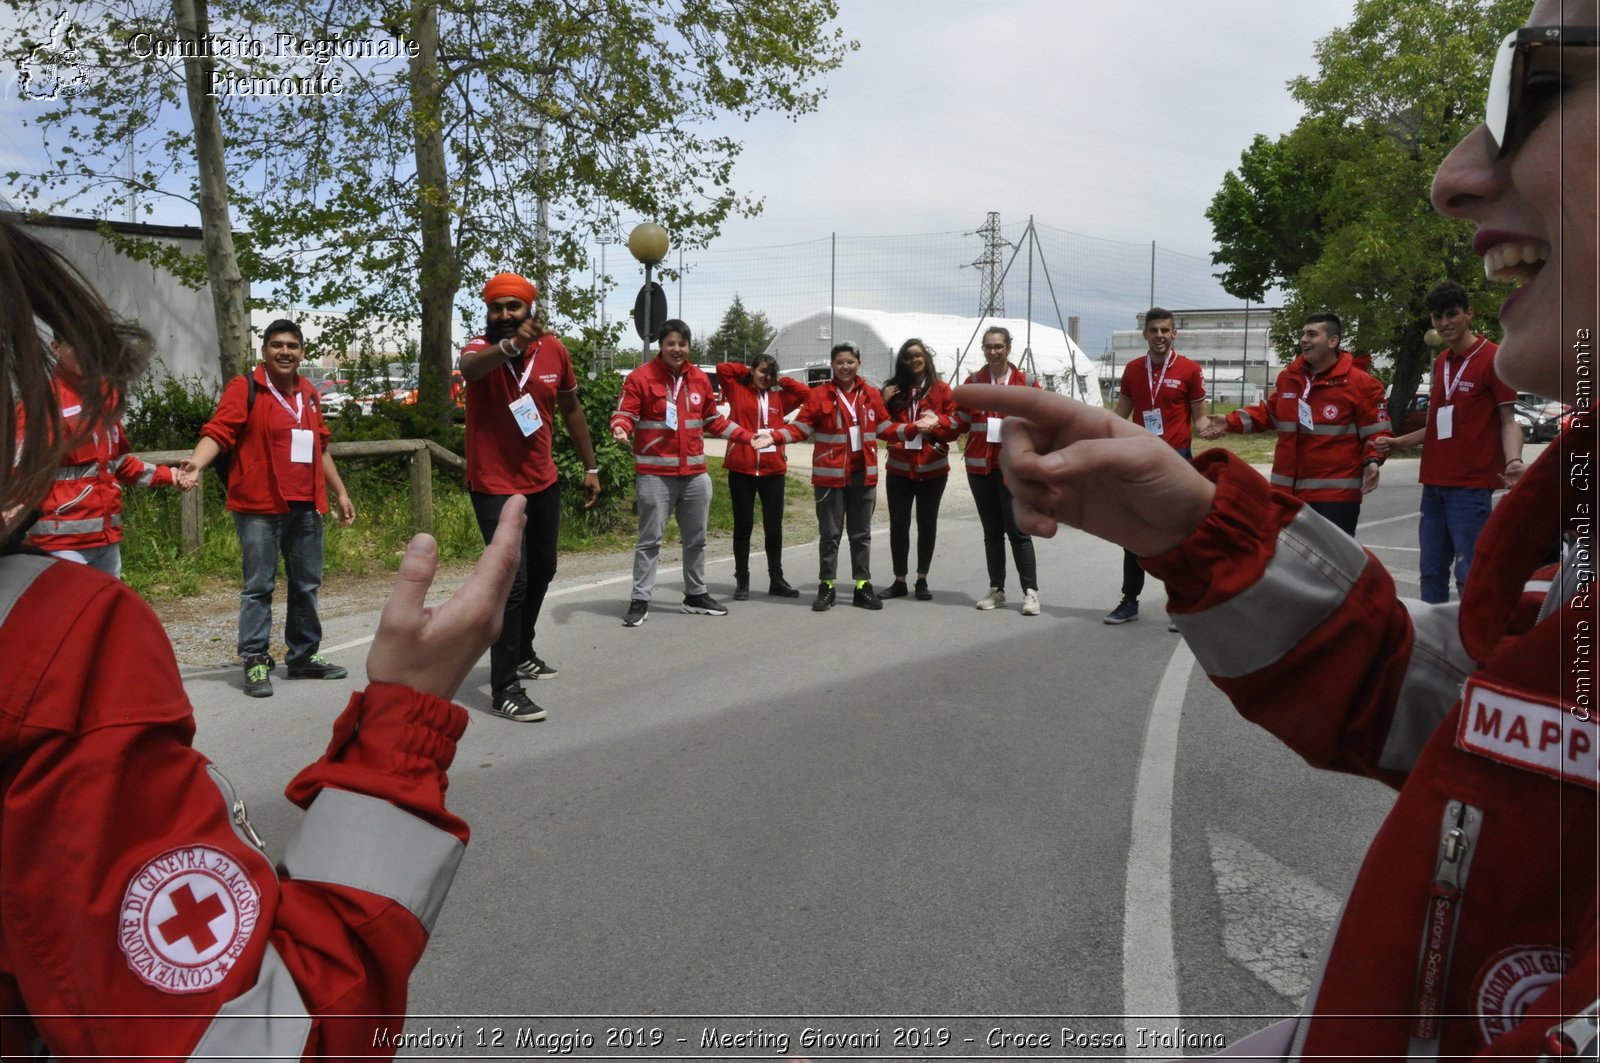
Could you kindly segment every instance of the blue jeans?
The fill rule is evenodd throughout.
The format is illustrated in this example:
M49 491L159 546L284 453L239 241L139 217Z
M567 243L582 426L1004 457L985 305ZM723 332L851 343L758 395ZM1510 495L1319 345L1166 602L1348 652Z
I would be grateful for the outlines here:
M1423 485L1419 529L1421 598L1425 603L1449 602L1452 561L1458 594L1467 580L1476 542L1492 511L1492 489Z
M243 573L237 651L241 657L268 653L272 626L272 604L278 556L283 555L287 590L287 615L285 633L288 661L304 660L317 651L322 636L316 602L323 572L323 518L312 503L292 504L290 511L280 514L234 513L234 519L241 546Z

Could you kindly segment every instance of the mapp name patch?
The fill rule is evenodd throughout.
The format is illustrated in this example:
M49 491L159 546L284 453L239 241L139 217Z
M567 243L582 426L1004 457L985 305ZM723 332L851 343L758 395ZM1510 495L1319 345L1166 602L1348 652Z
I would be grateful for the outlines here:
M246 946L260 915L259 889L241 864L227 853L207 845L173 849L147 862L130 880L121 905L117 939L130 968L143 982L174 995L205 992L221 982Z
M1564 710L1559 704L1536 702L1472 679L1465 688L1456 743L1461 748L1497 761L1595 789L1600 789L1600 727L1595 719L1585 721Z

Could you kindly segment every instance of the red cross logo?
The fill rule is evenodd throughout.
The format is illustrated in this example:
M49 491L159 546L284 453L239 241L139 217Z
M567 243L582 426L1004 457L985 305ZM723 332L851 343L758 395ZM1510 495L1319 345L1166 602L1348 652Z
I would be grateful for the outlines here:
M158 925L158 930L168 945L176 944L186 937L190 939L196 952L205 952L219 941L210 928L210 923L228 911L217 894L209 894L203 901L196 899L189 884L185 883L170 893L169 898L175 909L175 914Z

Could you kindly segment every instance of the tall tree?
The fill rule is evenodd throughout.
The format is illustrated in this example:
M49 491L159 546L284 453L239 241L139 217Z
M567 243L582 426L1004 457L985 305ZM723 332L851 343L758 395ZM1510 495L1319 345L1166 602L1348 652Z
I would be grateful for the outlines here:
M1307 110L1296 129L1274 141L1258 136L1242 155L1239 170L1227 174L1207 213L1213 227L1224 289L1239 298L1259 299L1274 285L1285 293L1285 314L1273 332L1283 350L1303 314L1330 307L1346 319L1347 347L1388 352L1395 358L1390 403L1403 410L1431 356L1423 338L1429 324L1422 298L1435 281L1452 277L1474 292L1480 318L1492 324L1504 292L1487 285L1470 246L1470 226L1437 215L1428 203L1432 177L1446 153L1482 116L1488 60L1498 42L1526 14L1524 0L1358 0L1352 22L1318 41L1318 74L1292 80L1289 91Z
M836 0L362 0L338 6L305 0L211 0L216 35L267 46L217 58L224 95L239 80L301 78L312 91L226 99L223 133L244 273L291 304L350 308L348 334L386 320L422 321L423 401L445 416L451 358L450 316L463 280L508 268L546 279L540 299L546 314L585 316L591 288L567 278L586 275L590 235L616 231L622 217L645 217L667 226L678 247L704 244L731 214L758 211L760 201L733 188L733 169L743 145L715 123L773 110L796 117L818 106L822 80L856 47L835 26ZM50 164L37 173L12 175L29 200L97 191L107 207L126 203L131 190L195 197L195 166L189 137L175 135L161 108L179 105L170 59L147 57L135 78L110 76L118 60L127 67L130 30L144 28L157 41L173 39L170 20L149 0L100 0L100 24L120 26L102 76L39 116L52 150ZM405 60L385 64L344 45L389 41ZM278 34L292 25L292 41L345 42L320 54L297 43L285 50ZM22 21L43 16L28 0L7 0ZM124 179L121 162L137 159Z
M747 362L754 356L764 352L776 334L764 312L758 311L752 314L747 311L740 297L736 294L729 308L725 313L717 330L706 341L707 354L714 362L729 361Z

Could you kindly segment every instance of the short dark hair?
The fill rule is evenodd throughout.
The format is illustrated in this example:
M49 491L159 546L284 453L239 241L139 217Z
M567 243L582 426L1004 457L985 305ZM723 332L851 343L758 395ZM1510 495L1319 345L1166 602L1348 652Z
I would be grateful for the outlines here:
M983 337L985 340L989 334L998 334L1002 336L1004 341L1007 346L1011 345L1012 339L1011 334L1006 327L998 326L992 326L984 330Z
M1303 327L1315 324L1328 324L1332 335L1337 338L1342 339L1342 322L1337 314L1330 312L1318 312L1304 318Z
M300 325L292 320L280 318L273 321L263 330L263 348L274 335L282 333L292 333L300 344L304 346L304 336Z
M1172 312L1159 306L1152 306L1146 312L1144 316L1144 326L1147 327L1153 321L1165 320L1170 321L1175 321Z
M861 359L860 351L856 344L850 341L841 341L833 345L830 354L830 363L839 353L847 351L855 355L858 361Z
M1470 295L1461 283L1451 280L1445 280L1434 285L1427 293L1424 300L1426 309L1432 314L1437 313L1442 314L1452 309L1471 310Z
M752 389L757 390L754 380L754 375L757 370L765 368L770 376L769 390L777 386L780 373L778 360L772 355L768 353L761 353L752 357L749 363L751 373L747 381Z
M692 346L692 333L689 327L682 319L667 319L657 330L655 338L658 343L662 342L669 333L678 333L687 345Z

